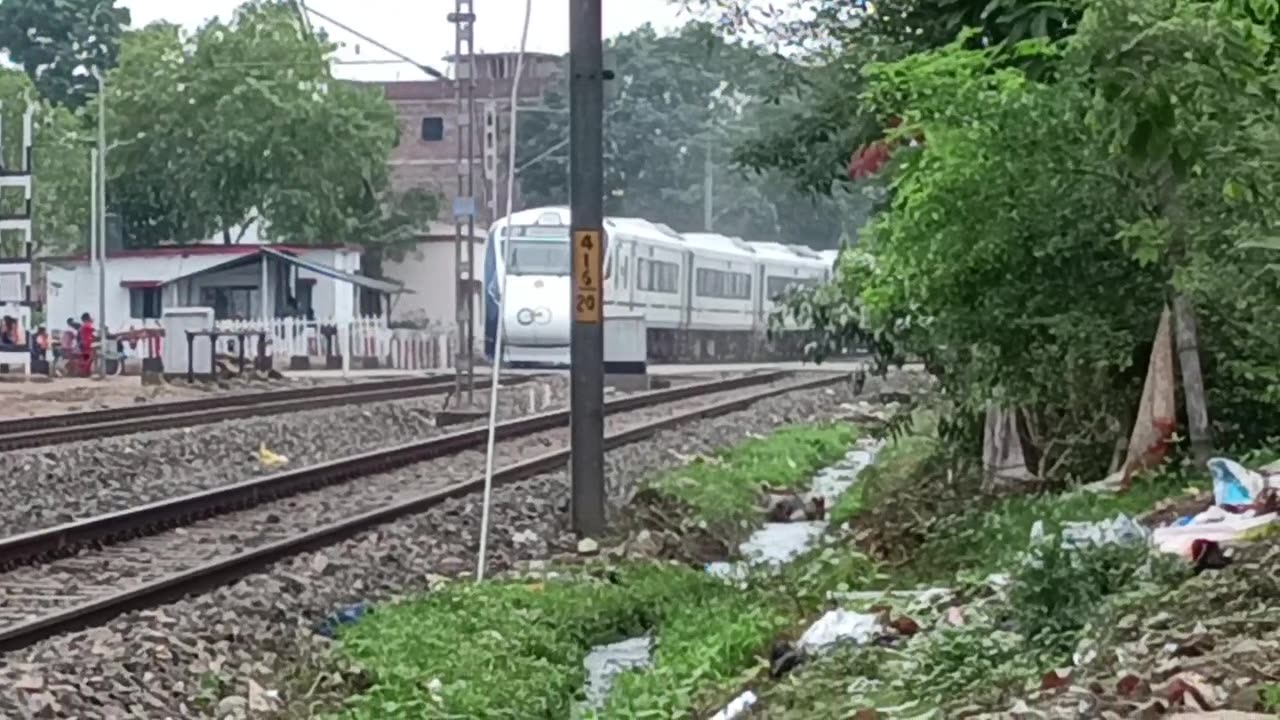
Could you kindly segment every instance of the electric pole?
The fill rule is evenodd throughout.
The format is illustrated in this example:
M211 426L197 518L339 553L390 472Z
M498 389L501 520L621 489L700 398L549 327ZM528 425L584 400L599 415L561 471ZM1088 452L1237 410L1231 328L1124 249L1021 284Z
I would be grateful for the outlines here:
M604 293L603 286L603 64L601 0L570 0L570 194L572 233L572 285L574 312L571 339L571 446L572 512L574 528L583 537L601 537L605 528L605 498L603 428L603 397L604 375L603 350Z
M714 217L714 165L712 157L712 142L708 139L705 143L704 176L704 232L712 232Z
M455 317L458 327L458 352L455 358L455 398L462 398L464 366L467 377L467 405L474 405L474 354L473 350L474 312L473 288L475 275L474 254L474 218L476 210L474 195L474 35L473 30L475 18L472 0L455 0L455 11L447 17L455 26L454 80L455 86L457 141L457 190L453 204L455 231ZM463 275L463 240L464 224L466 229L467 269Z

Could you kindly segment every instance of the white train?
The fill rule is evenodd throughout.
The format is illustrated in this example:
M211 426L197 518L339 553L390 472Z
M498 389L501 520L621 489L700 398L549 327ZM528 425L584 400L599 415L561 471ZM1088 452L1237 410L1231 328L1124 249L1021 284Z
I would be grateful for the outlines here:
M765 340L768 320L776 299L790 286L815 286L831 279L836 252L820 253L804 247L768 242L752 242L710 233L677 233L667 226L636 218L605 218L604 315L621 310L643 313L647 325L649 359L659 361L742 360L785 355L797 349ZM567 207L543 207L518 212L493 224L485 247L485 354L493 359L499 312L504 314L503 354L507 363L518 366L568 366L570 355L571 300L570 213ZM504 267L504 247L508 222L511 226L510 267ZM502 276L507 275L505 297L502 296Z

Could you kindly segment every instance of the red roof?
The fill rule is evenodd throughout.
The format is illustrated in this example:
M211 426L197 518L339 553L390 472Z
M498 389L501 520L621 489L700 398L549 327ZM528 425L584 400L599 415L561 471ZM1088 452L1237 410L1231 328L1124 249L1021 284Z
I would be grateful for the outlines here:
M225 245L201 244L193 245L165 246L145 248L112 250L108 252L108 258L124 258L188 256L223 256L232 257L256 254L261 247L269 247L278 251L293 253L319 249L363 251L361 246L350 244L300 246L296 245L260 245L256 244L234 245ZM88 252L74 255L38 258L42 261L89 261Z

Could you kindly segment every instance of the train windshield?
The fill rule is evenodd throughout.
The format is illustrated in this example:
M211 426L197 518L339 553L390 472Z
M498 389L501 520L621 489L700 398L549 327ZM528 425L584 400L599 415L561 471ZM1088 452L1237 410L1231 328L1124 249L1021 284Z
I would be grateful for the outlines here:
M509 272L514 275L545 275L566 276L570 274L571 259L568 228L528 226L513 228L513 236L511 240Z

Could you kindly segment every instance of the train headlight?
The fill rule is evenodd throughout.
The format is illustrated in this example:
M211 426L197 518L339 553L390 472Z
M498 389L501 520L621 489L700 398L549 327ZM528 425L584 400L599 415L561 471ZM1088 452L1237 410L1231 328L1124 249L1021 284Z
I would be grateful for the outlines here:
M519 310L516 316L517 321L522 325L528 326L533 323L535 316L534 310L527 308L523 309Z

